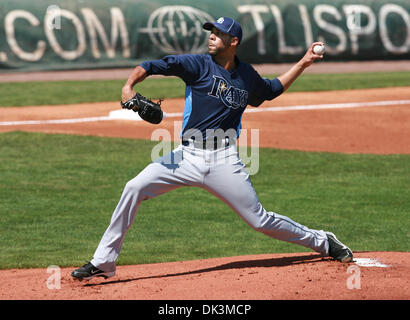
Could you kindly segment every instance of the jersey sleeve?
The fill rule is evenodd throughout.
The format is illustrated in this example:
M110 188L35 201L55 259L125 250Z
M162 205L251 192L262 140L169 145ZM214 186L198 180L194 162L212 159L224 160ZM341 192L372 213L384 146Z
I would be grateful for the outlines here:
M283 93L283 88L282 84L279 79L275 78L271 80L266 78L261 77L255 70L254 73L254 82L252 91L248 100L248 104L252 106L256 107L263 103L263 102L267 100L271 100L277 97Z
M146 70L148 76L150 75L154 75L175 76L179 77L187 83L190 83L197 79L201 73L202 64L199 62L200 57L195 55L183 54L181 55L168 55L161 59L143 62L140 66Z

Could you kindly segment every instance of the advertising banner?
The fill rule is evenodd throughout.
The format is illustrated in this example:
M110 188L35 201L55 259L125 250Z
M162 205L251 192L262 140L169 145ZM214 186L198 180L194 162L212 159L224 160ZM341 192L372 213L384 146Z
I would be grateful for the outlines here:
M0 4L0 72L39 70L48 70L132 67L144 60L160 58L169 54L192 53L206 53L209 32L202 29L202 24L207 21L214 21L220 17L227 16L234 18L242 25L244 37L237 54L249 63L273 63L297 61L313 41L323 41L327 46L326 61L364 60L381 60L410 59L410 1L406 0L263 0L259 1L227 0L220 2L213 0L194 1L190 0L171 1L159 0L142 1L136 0L35 0L2 0Z

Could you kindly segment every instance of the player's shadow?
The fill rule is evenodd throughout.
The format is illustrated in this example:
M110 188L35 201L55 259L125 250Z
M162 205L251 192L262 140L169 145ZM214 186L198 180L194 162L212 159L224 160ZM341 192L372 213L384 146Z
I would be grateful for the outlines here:
M83 286L89 286L89 287L105 285L119 283L123 283L141 280L150 279L154 279L174 277L197 274L216 271L235 269L251 268L255 268L262 267L260 268L279 267L301 264L312 263L317 263L325 260L319 255L315 255L309 254L310 255L293 256L289 257L273 258L269 259L249 260L232 262L213 267L189 271L185 272L156 275L126 279L107 281L95 284L86 284Z

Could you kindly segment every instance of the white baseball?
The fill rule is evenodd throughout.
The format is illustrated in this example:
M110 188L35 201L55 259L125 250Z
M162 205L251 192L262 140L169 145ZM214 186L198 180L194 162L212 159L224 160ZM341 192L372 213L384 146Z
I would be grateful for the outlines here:
M322 55L323 55L326 50L325 46L323 45L316 45L313 47L313 51L315 54Z

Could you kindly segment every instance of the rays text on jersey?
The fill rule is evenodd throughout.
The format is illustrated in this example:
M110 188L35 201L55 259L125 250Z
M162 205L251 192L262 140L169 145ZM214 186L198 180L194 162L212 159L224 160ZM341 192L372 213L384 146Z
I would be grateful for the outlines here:
M240 89L233 86L228 86L228 82L224 78L219 76L213 75L214 82L211 91L207 94L216 98L220 98L223 103L228 107L234 109L240 108L244 108L247 106L248 96L248 91Z

